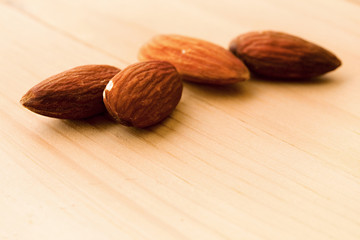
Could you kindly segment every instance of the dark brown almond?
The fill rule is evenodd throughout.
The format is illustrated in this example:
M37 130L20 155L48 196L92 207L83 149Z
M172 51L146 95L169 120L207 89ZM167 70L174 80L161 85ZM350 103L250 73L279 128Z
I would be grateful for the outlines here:
M45 116L63 119L78 119L87 118L97 114L102 113L105 109L102 98L102 94L105 87L109 80L121 70L117 68L107 65L86 65L76 67L50 77L41 82L33 87L21 98L20 103L25 107L34 112Z
M335 69L341 65L341 61L331 52L315 44L298 37L286 33L271 31L261 31L257 32L251 32L240 35L230 42L230 51L244 61L252 73L265 77L285 79L295 79L310 78L319 76Z

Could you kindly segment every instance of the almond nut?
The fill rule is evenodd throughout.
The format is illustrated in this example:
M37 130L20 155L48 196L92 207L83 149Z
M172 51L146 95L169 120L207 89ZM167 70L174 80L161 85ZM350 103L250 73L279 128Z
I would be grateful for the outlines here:
M111 79L105 88L103 96L105 105L110 115L118 122L124 125L144 128L158 123L167 117L175 108L180 100L182 93L182 83L181 78L176 69L172 64L164 61L147 61L131 64Z
M177 35L158 35L153 38L140 49L138 56L139 60L163 60L172 63L184 80L195 82L208 84L223 85L244 81L249 79L249 71L242 61L235 57L231 52L220 46L203 40Z
M325 49L315 44L298 37L281 32L269 31L262 31L258 32L251 32L240 35L230 42L230 51L244 61L252 73L260 76L272 78L289 79L299 79L316 77L326 73L335 69L341 65L341 61L332 53Z
M34 112L45 116L63 119L76 119L87 118L105 111L105 109L102 98L102 94L105 87L109 80L121 70L118 68L106 65L85 65L76 67L50 77L39 83L33 87L21 98L20 103L25 107Z

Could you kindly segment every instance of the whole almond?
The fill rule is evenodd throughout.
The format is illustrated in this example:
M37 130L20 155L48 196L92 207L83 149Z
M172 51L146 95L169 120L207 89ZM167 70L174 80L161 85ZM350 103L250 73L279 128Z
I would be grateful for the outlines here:
M242 61L233 56L231 52L220 46L203 40L177 35L157 35L144 45L141 48L138 55L139 60L163 60L172 63L184 80L201 83L220 85L230 84L243 81L249 79L249 71Z
M182 92L182 83L181 78L176 69L172 64L164 61L147 61L131 64L111 79L105 88L103 96L105 105L110 115L117 121L124 125L144 128L158 123L167 117L174 110L181 98Z
M34 112L45 116L63 119L78 119L87 118L105 111L105 109L102 98L102 94L105 87L109 80L121 70L117 68L107 65L85 65L76 67L50 77L41 82L33 87L21 98L20 103L25 107Z
M257 32L251 32L240 35L230 42L230 51L244 61L252 73L260 76L272 78L289 79L299 79L316 77L326 73L335 69L341 65L341 61L331 52L315 44L298 37L285 33L273 31L261 31Z

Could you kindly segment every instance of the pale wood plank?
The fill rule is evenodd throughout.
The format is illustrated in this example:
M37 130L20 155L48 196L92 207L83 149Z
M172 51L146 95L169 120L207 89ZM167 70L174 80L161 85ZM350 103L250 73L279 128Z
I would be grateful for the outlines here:
M0 24L5 34L1 41L1 52L6 58L0 58L2 83L6 83L6 89L1 89L1 149L4 181L0 188L5 192L0 210L11 219L3 224L10 230L1 230L0 234L10 239L54 238L59 239L202 239L358 239L360 207L359 152L359 114L357 104L358 69L354 67L359 57L357 46L349 48L358 38L357 30L351 22L359 19L349 2L331 1L325 6L323 1L315 1L313 6L327 8L317 14L304 3L289 4L285 1L255 1L251 3L238 1L179 1L127 2L45 1L35 0L31 3L17 0L0 3ZM234 33L265 25L287 30L300 19L304 22L296 30L336 49L347 62L339 71L330 74L317 84L285 83L276 84L254 80L246 84L222 89L186 84L182 101L170 119L159 126L146 130L127 129L100 117L84 121L60 121L35 115L22 108L17 101L29 87L49 75L73 66L95 62L112 64L122 67L136 60L137 47L153 34L174 29L179 33L210 39L225 46ZM249 9L258 9L259 13L270 11L261 21L249 13ZM328 39L340 33L345 33L338 38L345 48ZM344 17L345 12L348 17L336 24L331 15ZM321 34L317 28L325 29ZM162 21L171 17L172 21Z

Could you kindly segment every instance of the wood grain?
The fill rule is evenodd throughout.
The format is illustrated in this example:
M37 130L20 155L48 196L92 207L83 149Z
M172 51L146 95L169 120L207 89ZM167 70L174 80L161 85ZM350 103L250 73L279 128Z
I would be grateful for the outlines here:
M360 119L359 97L360 23L359 7L356 1L322 0L291 2L283 0L224 1L182 0L127 1L3 0L0 4L0 80L3 86L0 90L1 181L0 186L0 239L283 239L360 239ZM341 68L314 81L303 82L269 81L253 78L249 82L226 87L214 87L185 83L182 100L171 117L158 126L144 130L123 127L101 116L79 121L64 121L36 115L23 108L18 101L29 88L47 77L75 66L87 64L109 64L122 68L135 61L139 47L156 33L176 33L204 39L226 47L231 39L238 34L255 29L270 29L290 32L317 43L335 52L344 63Z

